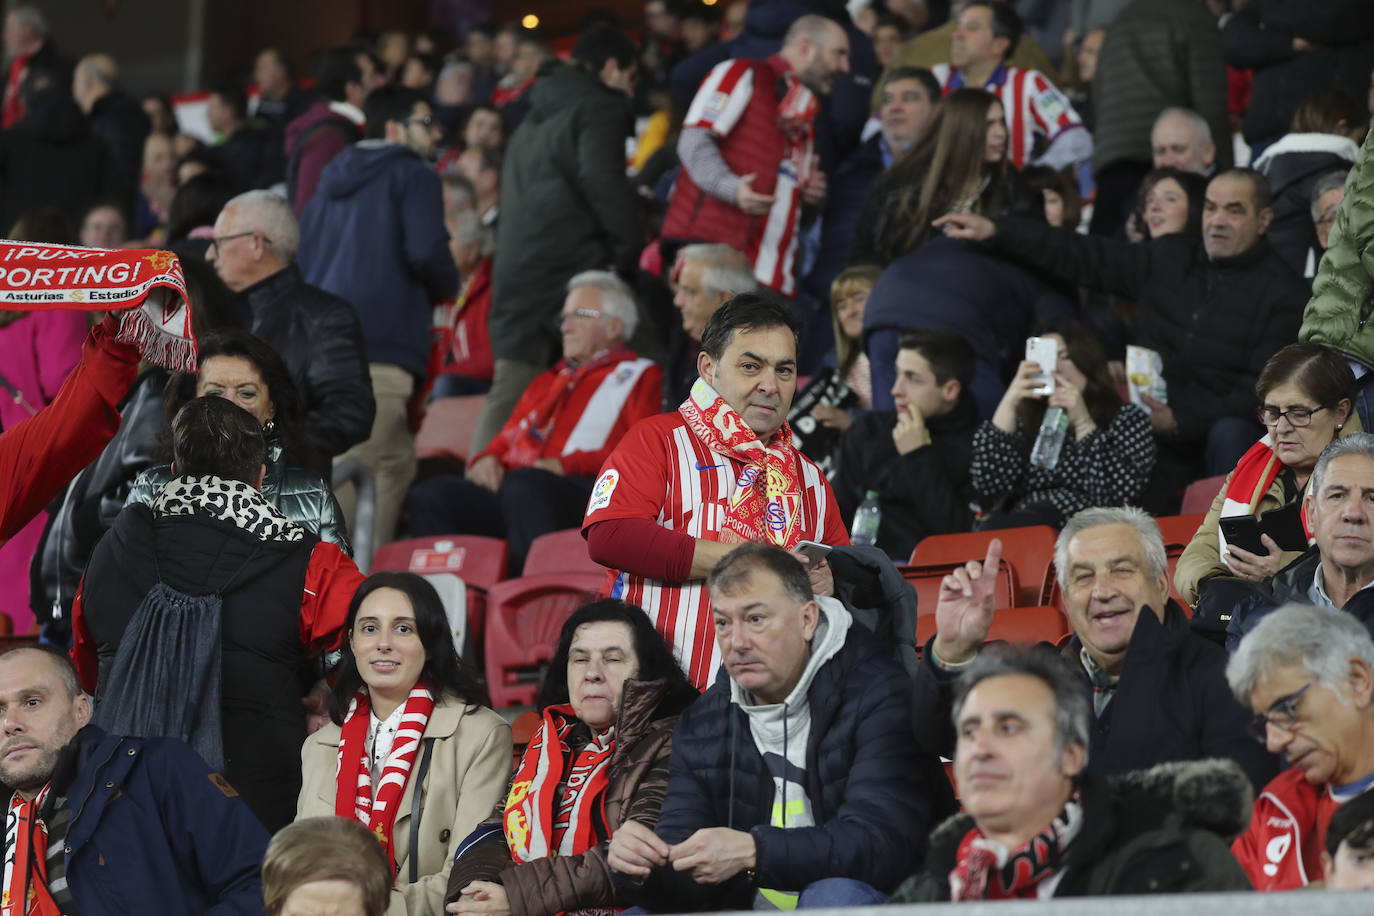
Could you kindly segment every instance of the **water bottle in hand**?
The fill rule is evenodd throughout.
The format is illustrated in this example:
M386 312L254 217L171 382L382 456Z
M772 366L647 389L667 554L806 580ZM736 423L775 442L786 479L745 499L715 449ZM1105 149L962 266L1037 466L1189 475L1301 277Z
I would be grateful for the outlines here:
M1066 411L1058 407L1051 407L1046 411L1031 453L1030 463L1034 468L1051 469L1057 465L1066 437L1069 421Z

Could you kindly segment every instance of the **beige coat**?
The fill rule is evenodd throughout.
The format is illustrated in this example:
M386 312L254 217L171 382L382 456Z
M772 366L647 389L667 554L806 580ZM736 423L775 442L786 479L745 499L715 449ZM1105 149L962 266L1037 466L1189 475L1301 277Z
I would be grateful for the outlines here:
M490 813L508 786L512 761L511 727L494 711L445 697L437 704L424 731L424 739L435 738L428 774L424 780L419 828L418 883L409 884L414 780L407 782L394 823L393 840L398 870L396 887L392 892L387 916L418 916L442 913L449 872L458 846ZM303 781L296 818L334 815L336 775L340 726L330 723L306 739L302 749ZM421 760L418 754L414 766L418 769Z

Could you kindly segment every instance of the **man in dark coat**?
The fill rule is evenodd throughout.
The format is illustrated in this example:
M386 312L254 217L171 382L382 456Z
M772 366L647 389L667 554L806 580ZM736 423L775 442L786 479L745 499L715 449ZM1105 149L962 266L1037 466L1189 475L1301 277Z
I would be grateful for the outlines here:
M1191 632L1185 612L1169 598L1168 571L1163 541L1156 522L1140 509L1125 507L1086 509L1069 518L1056 544L1055 561L1065 609L1074 635L1061 654L1078 674L1081 691L1091 695L1094 713L1086 741L1088 769L1109 775L1168 762L1218 757L1232 759L1259 788L1277 772L1276 760L1248 734L1249 716L1231 694L1225 678L1226 655L1220 647ZM931 730L924 743L946 757L955 750L950 715L954 677L979 653L992 621L996 576L982 573L995 568L1001 556L1001 541L993 540L983 565L975 561L944 578L936 611L937 635L924 650L924 673L939 687L918 695L931 701L929 709L917 709Z
M604 25L591 28L579 37L568 64L549 62L542 67L530 93L531 109L510 141L502 175L501 204L493 278L493 302L489 322L495 366L492 387L473 437L472 454L484 448L507 420L516 401L535 376L552 365L558 352L554 321L562 305L568 279L583 270L613 268L624 278L633 277L642 242L635 196L624 169L624 139L632 124L629 99L636 73L637 48L621 31Z
M616 873L617 897L665 912L876 904L921 860L930 811L929 788L923 780L910 720L910 681L863 627L835 599L813 597L806 569L782 548L754 543L739 546L714 567L708 580L724 667L711 688L678 720L666 794L655 831L629 822L613 836L607 859Z
M0 110L0 129L8 129L16 125L26 114L29 94L41 87L51 85L65 91L69 88L72 76L72 63L60 54L50 36L47 20L39 9L30 3L10 6L4 21L3 49L4 69L3 106Z
M118 66L113 58L106 54L92 54L81 59L75 68L72 88L73 96L87 118L90 133L104 142L115 184L109 191L127 214L133 212L142 171L144 142L150 129L150 122L138 101L120 88Z
M67 89L36 80L26 96L26 115L16 127L0 132L0 234L8 234L20 216L39 206L53 206L74 226L94 201L110 195L116 183L103 143L90 133L83 115Z

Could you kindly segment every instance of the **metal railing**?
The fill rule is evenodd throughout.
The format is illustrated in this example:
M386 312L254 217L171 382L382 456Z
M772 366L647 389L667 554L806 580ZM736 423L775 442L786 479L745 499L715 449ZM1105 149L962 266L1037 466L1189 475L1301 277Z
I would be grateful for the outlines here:
M369 470L355 458L340 458L334 462L332 472L332 487L336 491L343 485L354 484L356 494L351 537L355 561L360 571L365 575L369 573L375 546L373 542L377 500L375 479Z

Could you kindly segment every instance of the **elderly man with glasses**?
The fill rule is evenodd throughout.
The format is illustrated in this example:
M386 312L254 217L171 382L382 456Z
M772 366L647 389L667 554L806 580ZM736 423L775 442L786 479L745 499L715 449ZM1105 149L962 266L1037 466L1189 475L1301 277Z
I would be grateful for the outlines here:
M1255 803L1248 830L1237 839L1231 849L1258 890L1284 890L1302 887L1321 879L1325 832L1337 807L1374 786L1374 642L1364 626L1348 614L1326 607L1290 604L1270 614L1248 633L1227 665L1227 678L1234 695L1254 711L1253 733L1271 752L1285 755L1290 767L1268 784Z

